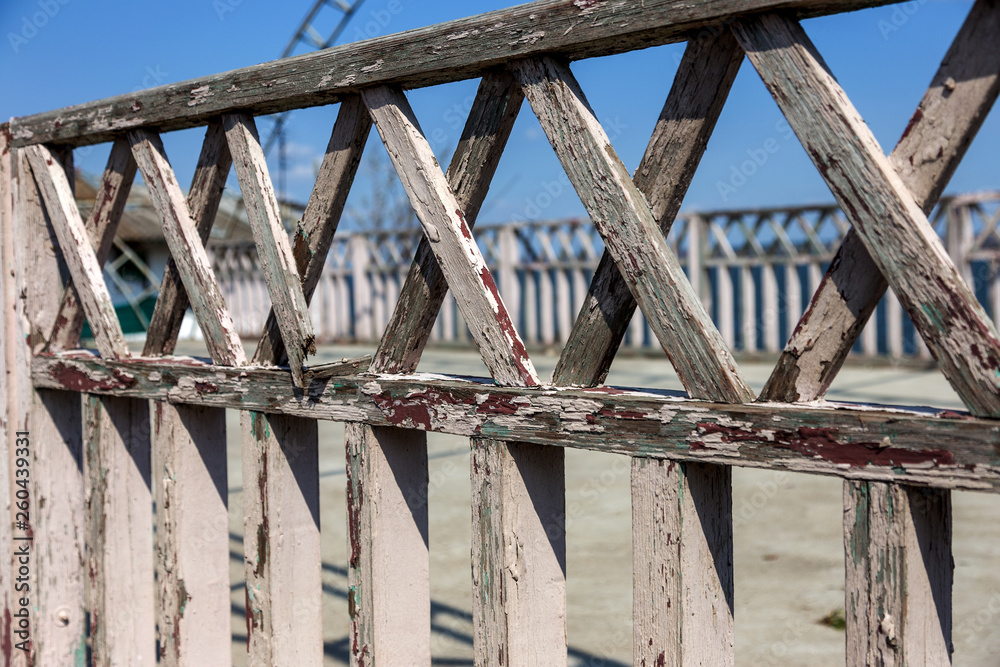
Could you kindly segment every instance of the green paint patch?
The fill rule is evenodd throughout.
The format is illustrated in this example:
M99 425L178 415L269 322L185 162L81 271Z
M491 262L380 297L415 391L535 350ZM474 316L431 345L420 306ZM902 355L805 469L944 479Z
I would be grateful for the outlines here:
M922 304L921 308L937 329L942 332L945 332L946 330L942 315L938 309L932 304Z
M817 621L820 624L838 630L846 630L846 617L845 610L839 608L832 611Z

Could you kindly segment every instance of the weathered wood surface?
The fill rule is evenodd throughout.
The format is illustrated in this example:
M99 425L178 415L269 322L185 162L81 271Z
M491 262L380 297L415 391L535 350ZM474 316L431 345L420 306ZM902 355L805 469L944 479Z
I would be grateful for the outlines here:
M753 401L753 393L741 375L727 347L666 242L643 195L635 185L620 161L567 65L548 56L540 59L513 63L511 67L563 166L629 287L683 383L692 395L728 402Z
M405 642L420 647L419 663L429 665L430 653L421 648L430 642L429 587L426 536L427 460L425 434L404 429L375 429L366 425L350 425L347 432L351 551L350 571L352 631L352 663L395 664ZM488 189L523 98L509 74L501 70L484 75L446 177L471 229ZM422 237L391 317L370 367L371 372L413 372L430 336L448 287L427 238ZM417 500L408 520L379 508L393 505L400 497ZM406 581L405 585L384 586L386 581ZM399 540L409 546L405 551L393 547ZM405 462L408 473L395 470L390 461L398 468Z
M293 239L293 250L296 266L302 281L302 289L306 303L310 302L319 281L371 128L371 118L359 96L350 96L342 102L313 190ZM272 307L252 361L258 364L267 363L286 364L287 357L275 314Z
M482 79L460 141L448 169L447 180L464 215L465 221L471 231L483 202L523 101L521 90L505 70L487 73ZM413 372L435 324L447 291L448 285L427 239L422 237L391 318L373 359L373 370L380 372Z
M18 331L16 273L14 269L13 244L14 187L13 156L10 146L9 125L4 124L0 126L0 252L0 291L2 295L3 325L0 335L3 347L0 372L0 405L4 415L0 424L0 515L10 525L12 502L16 501L16 485L12 471L16 470L17 442L11 435L21 429L21 413L19 401L18 372L16 346L24 342ZM14 568L12 530L0 531L0 617L11 620L18 611L14 586L17 574ZM17 629L6 625L0 631L0 654L6 664L21 667L27 663L27 654L16 655L12 649L19 639L12 633Z
M84 467L87 485L87 509L86 513L88 600L91 643L94 664L103 667L123 665L156 665L156 650L152 496L150 484L151 446L148 401L127 398L90 395L84 401Z
M517 667L566 664L566 608L565 595L566 561L564 450L520 442L512 443L483 438L473 439L472 461L473 518L472 523L474 644L476 667L504 664Z
M319 487L317 421L280 416L276 419L259 412L244 412L240 415L243 434L243 469L256 472L256 479L244 478L244 552L246 579L246 609L248 664L255 666L288 665L319 667L323 662L321 561L320 552Z
M743 51L728 30L689 43L642 160L633 177L634 184L646 197L653 217L665 238L673 223L743 59ZM616 265L611 253L606 249L595 272L583 307L578 314L553 375L553 382L559 385L594 385L602 382L620 345L636 307L636 301ZM603 374L595 377L593 370L596 366L603 369Z
M173 404L158 400L153 405L153 488L156 505L156 618L160 663L173 667L224 664L231 662L230 616L230 570L227 469L225 409Z
M231 166L232 159L221 122L213 120L208 127L187 199L188 210L203 246L208 240ZM173 352L182 322L190 302L175 261L171 256L166 265L144 343L143 356L151 356L169 354Z
M98 348L102 355L113 358L129 357L129 352L103 276L103 270L96 257L90 236L81 218L74 199L73 189L65 172L49 149L44 146L31 146L24 149L28 161L47 210L64 258L93 331Z
M129 133L129 140L139 168L164 227L164 235L211 355L217 362L232 366L244 365L246 358L242 345L211 269L210 263L187 204L168 161L158 134L144 130L136 130Z
M796 22L773 15L735 22L734 32L871 255L894 290L952 386L967 405L981 415L1000 416L1000 392L997 388L995 370L1000 367L1000 342L995 327L947 255L934 230L863 121L820 58L802 28Z
M255 241L274 316L281 334L292 375L296 381L301 381L303 368L307 355L316 353L315 339L299 272L283 222L254 120L248 114L227 114L223 119L227 138L240 184L246 211Z
M561 0L544 0L508 9L294 57L14 120L11 125L14 144L53 142L80 144L107 142L124 129L156 127L163 132L206 124L212 118L233 110L250 111L257 115L332 103L362 87L390 83L415 88L475 77L514 58L557 52L574 59L612 54L683 40L699 30L740 13L785 9L800 17L838 13L884 3L888 0L805 0L793 3L786 0L696 0L650 0L637 4L566 3Z
M486 366L497 382L510 385L537 385L539 381L532 363L506 309L458 202L417 122L402 89L384 86L363 90L362 95L437 260Z
M951 552L951 499L948 491L877 482L858 482L845 485L844 530L847 574L846 607L847 664L852 666L951 665L951 593L953 578L953 564Z
M348 467L349 583L348 604L352 624L351 641L351 664L360 666L431 665L431 616L428 545L428 470L425 433L396 428L374 427L356 423L346 425Z
M85 227L94 247L97 264L102 267L108 259L112 245L136 172L136 165L127 141L119 137L113 144L101 182L95 196L94 204L86 222ZM46 349L55 352L77 348L86 315L74 282L65 288L53 329Z
M31 376L36 387L212 406L452 433L462 435L739 466L772 467L845 477L987 491L999 486L994 450L1000 424L961 413L835 404L724 404L606 387L583 389L500 387L490 381L425 374L402 376L316 374L303 391L293 390L288 371L218 367L189 361L175 366L165 360L113 361L79 354L35 357Z
M86 650L85 582L83 567L85 553L83 524L85 511L82 463L82 416L80 395L62 391L35 391L19 382L19 426L29 432L35 445L31 461L31 499L34 560L31 581L34 598L34 611L31 622L34 657L37 664L73 664ZM44 207L23 154L17 154L16 162L15 238L26 240L27 252L15 254L15 276L22 303L15 319L21 343L14 352L18 374L30 371L30 351L41 349L53 327L57 311L54 296L62 293L64 287L59 255L54 248L56 241ZM61 162L68 179L74 171L70 153Z
M936 203L1000 92L1000 13L993 2L981 0L975 4L950 48L889 160L923 211L928 214ZM855 230L850 230L803 317L793 332L774 371L762 391L761 400L807 401L822 397L839 371L886 289L885 279Z

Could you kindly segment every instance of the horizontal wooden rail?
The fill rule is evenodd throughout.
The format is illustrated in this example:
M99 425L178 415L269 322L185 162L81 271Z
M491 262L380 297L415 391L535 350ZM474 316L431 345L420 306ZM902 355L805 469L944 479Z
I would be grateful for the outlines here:
M12 142L14 146L51 142L79 146L109 141L126 129L153 128L163 132L204 125L221 114L236 111L267 114L337 102L344 95L365 86L393 84L416 88L476 77L513 59L544 54L559 54L571 60L619 53L688 39L702 29L733 21L738 15L786 9L799 19L891 3L887 0L652 0L639 3L611 3L591 1L542 0L508 9L204 77L12 120Z
M191 358L136 358L126 361L106 361L84 352L36 356L31 363L34 387L293 415L310 418L400 427L634 455L752 467L779 468L802 472L957 489L1000 492L1000 468L995 445L1000 432L1000 423L953 412L831 403L800 405L770 403L734 405L691 400L676 393L659 394L606 387L587 389L496 387L491 380L424 374L406 376L365 374L367 357L306 369L303 389L293 386L288 369L214 366Z

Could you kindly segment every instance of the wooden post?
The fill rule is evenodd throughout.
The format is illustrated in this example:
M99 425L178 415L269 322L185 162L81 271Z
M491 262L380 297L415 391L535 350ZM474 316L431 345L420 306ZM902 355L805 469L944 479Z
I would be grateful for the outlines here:
M350 236L350 250L352 270L352 294L354 306L354 339L359 342L368 342L374 339L373 328L373 314L371 290L369 278L370 259L367 235L360 233L355 233Z

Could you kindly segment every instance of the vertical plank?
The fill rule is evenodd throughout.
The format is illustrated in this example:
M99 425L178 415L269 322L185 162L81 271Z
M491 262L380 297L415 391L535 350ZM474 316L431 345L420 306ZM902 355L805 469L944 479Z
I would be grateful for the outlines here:
M352 533L350 556L351 571L379 575L353 577L348 601L355 634L352 665L429 665L431 661L427 498L428 469L425 432L383 427L372 428L359 424L347 424L349 480L348 495L349 523ZM380 610L382 618L360 623L358 617L365 609ZM365 501L374 495L377 501Z
M157 510L156 517L156 608L160 664L174 667L230 663L231 658L229 565L228 492L226 461L226 414L224 409L172 404L158 400L154 404L154 492Z
M246 614L249 661L250 666L293 665L319 667L323 659L321 585L318 449L318 433L316 420L283 416L274 419L262 413L244 412L240 414L243 437L243 470L256 472L256 479L244 479L244 552L246 579Z
M775 271L775 265L769 262L763 264L761 268L761 283L763 312L762 317L763 338L764 348L768 353L776 353L780 350L779 331L779 308L778 304L779 292Z
M888 290L885 296L886 312L886 337L889 356L895 359L900 359L903 355L903 310L899 300L893 290Z
M789 263L785 265L785 282L786 324L787 330L791 335L803 313L802 300L802 284L797 264Z
M951 665L951 592L953 580L951 549L951 499L949 491L867 481L844 481L844 533L847 571L846 604L847 664L879 666L904 665Z
M723 263L717 265L716 274L718 296L717 309L717 318L721 335L726 344L731 348L735 346L735 312L734 289L731 270L728 264Z
M473 534L473 585L475 664L479 667L498 665L525 667L536 665L565 665L567 660L565 626L565 495L564 454L561 448L475 439L472 452Z
M748 266L742 266L740 270L742 347L744 352L753 353L757 351L758 343L757 308L756 300L757 290L752 269Z
M32 621L34 661L38 664L79 665L86 656L85 580L84 573L85 552L84 531L85 499L82 457L82 416L80 396L76 393L33 389L29 386L24 389L29 401L24 423L36 446L32 454L31 506L34 510L32 526L35 570L32 574L35 610ZM31 351L41 349L53 327L58 305L54 296L63 293L60 267L55 248L58 242L23 156L19 152L17 193L16 238L24 239L28 253L18 264L17 274L27 296L24 315L28 326L27 349L18 350L19 367L26 378ZM69 174L73 168L70 160L61 167Z
M547 346L552 346L555 341L555 300L552 274L551 270L546 267L539 272L540 280L540 292L539 296L540 312L540 333L542 343Z
M307 356L315 353L315 339L300 275L282 219L253 117L247 114L226 114L223 118L226 134L258 253L273 311L283 342L293 379L298 386L302 384L302 370Z
M352 290L354 306L355 338L359 341L370 341L373 337L373 312L371 290L369 279L369 257L368 240L364 234L357 233L352 235L350 241L353 285Z
M155 609L152 499L150 483L150 439L149 402L144 400L86 395L84 404L85 426L84 444L87 487L87 510L86 514L88 593L91 626L90 630L94 664L103 666L156 664Z

